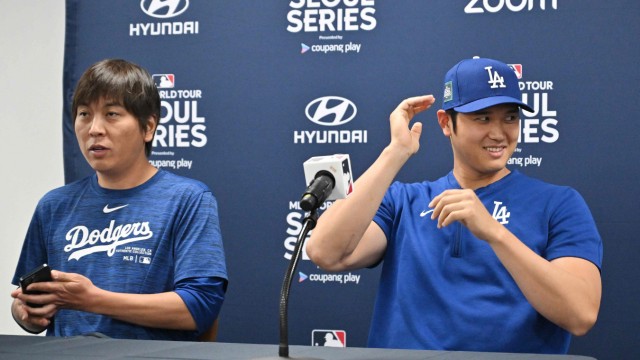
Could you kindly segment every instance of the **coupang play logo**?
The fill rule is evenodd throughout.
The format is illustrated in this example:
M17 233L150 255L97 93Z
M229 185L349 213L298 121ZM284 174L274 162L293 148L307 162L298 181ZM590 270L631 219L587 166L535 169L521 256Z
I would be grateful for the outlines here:
M180 16L188 10L189 6L189 0L141 0L140 7L143 12L150 17L161 20L168 20L165 21L129 24L129 36L160 36L183 35L193 35L199 33L199 21L167 21Z
M362 49L362 44L344 39L348 33L360 31L370 31L376 28L377 22L375 15L375 0L294 0L289 2L290 9L287 15L288 25L286 29L291 33L317 34L317 37L310 37L300 42L301 49L300 53L304 54L308 52L325 54L332 53L344 54L351 53L359 53Z

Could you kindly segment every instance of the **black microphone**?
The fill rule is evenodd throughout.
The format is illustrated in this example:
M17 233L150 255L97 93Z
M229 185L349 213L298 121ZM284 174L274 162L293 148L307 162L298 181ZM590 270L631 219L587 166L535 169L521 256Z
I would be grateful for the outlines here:
M323 202L325 202L335 187L336 182L334 176L329 171L321 170L315 176L303 194L299 204L301 208L306 211L311 211L318 208Z
M308 185L307 190L304 192L300 201L300 206L303 210L308 212L313 209L317 209L327 200L345 199L353 190L353 179L350 162L349 155L345 154L335 154L326 156L316 156L309 159L303 163L305 178Z

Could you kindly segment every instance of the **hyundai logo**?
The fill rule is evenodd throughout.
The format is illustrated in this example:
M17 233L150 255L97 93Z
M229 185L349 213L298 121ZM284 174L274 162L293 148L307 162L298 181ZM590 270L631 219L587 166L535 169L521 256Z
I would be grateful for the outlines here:
M189 0L142 0L140 4L142 10L148 15L157 18L169 18L177 16L181 14L186 11L189 5Z
M327 96L318 98L309 103L305 109L305 114L309 120L317 124L325 126L336 126L345 124L352 120L356 115L357 109L354 103L348 99L336 96Z

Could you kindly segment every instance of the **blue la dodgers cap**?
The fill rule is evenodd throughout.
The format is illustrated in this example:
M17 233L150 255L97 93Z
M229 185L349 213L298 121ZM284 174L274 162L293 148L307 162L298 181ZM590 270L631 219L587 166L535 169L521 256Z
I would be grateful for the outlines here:
M445 75L444 84L443 110L453 109L458 112L467 113L476 111L499 104L513 103L533 113L532 108L521 100L521 93L515 72L508 64L492 59L475 57L471 59L464 59L450 69Z

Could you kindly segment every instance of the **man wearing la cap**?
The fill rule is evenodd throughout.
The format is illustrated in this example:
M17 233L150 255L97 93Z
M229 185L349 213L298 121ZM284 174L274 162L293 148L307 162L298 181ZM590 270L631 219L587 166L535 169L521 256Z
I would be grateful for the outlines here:
M341 271L383 265L369 337L369 346L376 347L543 353L567 353L572 335L583 335L595 324L601 297L602 242L588 207L578 192L569 187L548 184L507 168L506 164L517 144L520 124L519 108L532 109L522 101L515 72L507 65L493 59L473 58L457 63L445 76L443 106L436 114L444 135L450 139L454 157L453 170L439 180L408 184L392 181L409 157L418 151L422 125L419 121L408 127L414 116L432 106L436 99L430 95L414 97L402 101L390 115L391 141L371 167L358 179L350 196L333 204L320 218L307 245L307 253L314 262L326 270Z

